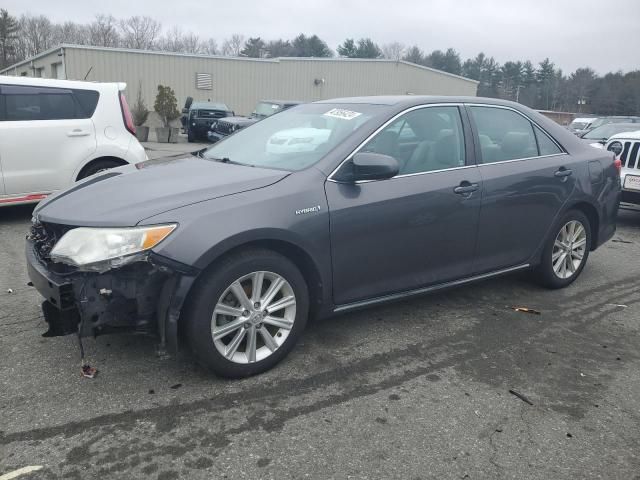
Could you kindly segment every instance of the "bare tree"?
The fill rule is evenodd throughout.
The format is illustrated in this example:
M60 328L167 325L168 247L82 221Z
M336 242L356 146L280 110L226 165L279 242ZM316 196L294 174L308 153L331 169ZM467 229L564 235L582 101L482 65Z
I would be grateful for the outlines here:
M406 48L402 43L396 42L388 43L382 46L382 51L383 57L387 59L391 59L397 61L401 60L405 53Z
M93 22L89 26L89 38L90 44L95 46L114 47L119 46L119 37L117 29L117 20L111 15L98 14Z
M23 15L20 19L19 23L20 35L18 35L18 48L25 57L33 56L52 47L53 26L50 20L43 15L37 16Z
M121 46L134 49L151 49L153 46L161 30L161 23L147 16L133 16L127 19L121 20L118 24L121 37Z
M218 47L216 40L212 38L210 38L202 42L201 49L201 53L211 55L215 55L219 54Z
M197 54L202 53L202 47L203 45L198 35L192 32L188 32L182 36L182 48L180 51L184 53L188 53Z
M226 56L239 56L245 42L245 38L244 35L238 34L233 34L230 38L225 40L222 47L222 54Z
M54 45L65 43L79 45L84 45L89 44L89 31L88 26L69 21L62 24L55 24L53 28L53 43Z

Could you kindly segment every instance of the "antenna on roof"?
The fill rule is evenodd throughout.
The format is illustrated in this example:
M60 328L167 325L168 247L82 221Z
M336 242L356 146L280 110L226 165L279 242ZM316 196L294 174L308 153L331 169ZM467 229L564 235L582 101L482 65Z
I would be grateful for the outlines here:
M91 66L84 77L83 81L84 79L85 81L91 72L93 68L93 66Z

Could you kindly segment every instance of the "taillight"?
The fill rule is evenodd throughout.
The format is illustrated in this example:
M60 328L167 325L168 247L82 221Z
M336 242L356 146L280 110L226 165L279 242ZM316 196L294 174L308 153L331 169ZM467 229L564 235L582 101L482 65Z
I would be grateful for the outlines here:
M616 167L618 174L619 178L621 176L622 164L622 162L620 158L615 156L614 165Z
M132 115L130 111L129 107L123 92L120 92L119 95L120 104L124 122L126 128L132 135L136 135L136 130Z

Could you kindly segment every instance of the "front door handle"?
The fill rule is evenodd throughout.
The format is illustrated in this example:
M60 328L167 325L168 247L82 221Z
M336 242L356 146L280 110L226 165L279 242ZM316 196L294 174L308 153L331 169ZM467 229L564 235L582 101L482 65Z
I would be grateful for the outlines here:
M462 181L459 186L453 189L454 193L462 195L470 194L478 190L478 184L473 184L467 181Z
M78 129L74 129L74 130L67 132L67 136L70 137L79 137L86 136L90 135L90 132L84 130Z
M554 173L554 176L560 178L564 178L569 176L572 175L572 170L568 169L564 168L566 167L562 167Z

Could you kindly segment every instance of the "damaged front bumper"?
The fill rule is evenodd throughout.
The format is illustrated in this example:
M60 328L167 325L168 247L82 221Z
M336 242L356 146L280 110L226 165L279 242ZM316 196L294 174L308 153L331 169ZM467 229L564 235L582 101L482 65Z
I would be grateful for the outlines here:
M190 267L152 253L145 255L143 260L112 269L102 273L77 271L70 268L61 272L58 264L40 258L33 241L26 239L26 254L28 274L32 284L45 299L42 308L49 330L43 336L56 336L78 333L83 337L124 331L156 334L160 341L160 349L173 351L177 350L177 324L185 298L198 272Z

